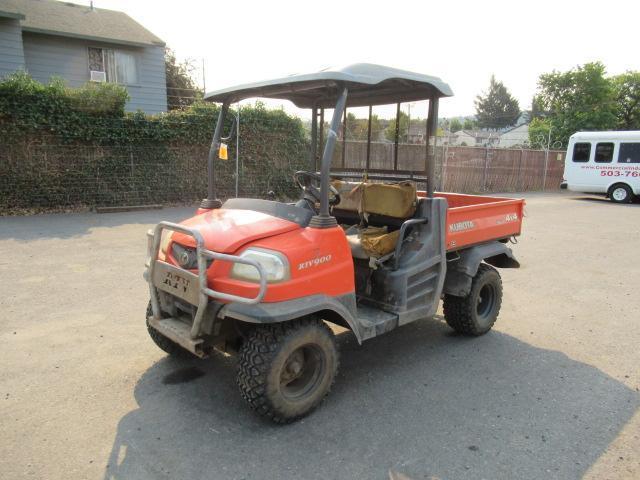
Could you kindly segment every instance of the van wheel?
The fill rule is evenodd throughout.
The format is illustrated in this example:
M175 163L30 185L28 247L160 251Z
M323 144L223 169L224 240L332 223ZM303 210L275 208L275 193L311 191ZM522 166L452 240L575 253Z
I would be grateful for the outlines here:
M482 263L472 281L470 293L466 297L453 296L446 293L443 304L444 316L448 325L456 331L465 335L479 336L489 331L495 323L501 307L502 295L502 285L500 275L496 269L486 264Z
M628 185L624 184L617 184L612 186L609 192L609 197L613 202L618 203L629 203L633 198L633 193L631 189Z
M311 412L323 399L329 391L334 380L338 366L338 355L332 331L321 320L311 317L307 317L298 320L254 328L249 334L240 350L237 382L241 395L253 410L279 424L292 422Z

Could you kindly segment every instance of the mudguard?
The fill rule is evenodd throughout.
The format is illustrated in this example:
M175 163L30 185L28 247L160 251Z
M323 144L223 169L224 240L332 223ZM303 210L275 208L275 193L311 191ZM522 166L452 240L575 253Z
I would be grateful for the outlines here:
M313 295L297 299L279 302L263 303L252 305L236 303L227 304L220 309L218 317L229 317L245 322L257 324L270 324L288 321L307 315L322 312L322 318L331 322L351 329L360 344L364 338L360 324L357 320L357 311L355 294L351 293L343 296L333 297L326 295Z
M519 268L520 265L513 254L512 250L503 243L496 241L471 247L458 252L458 257L447 262L447 272L443 289L443 293L458 296L466 296L470 292L472 279L476 274L479 266L482 261L494 266L501 268Z

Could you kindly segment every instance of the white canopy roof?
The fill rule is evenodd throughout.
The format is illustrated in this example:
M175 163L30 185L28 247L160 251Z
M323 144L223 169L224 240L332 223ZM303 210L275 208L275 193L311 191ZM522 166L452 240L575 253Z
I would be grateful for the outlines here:
M223 89L207 93L204 98L209 101L233 103L247 98L258 97L288 100L301 108L310 108L316 107L333 108L344 85L349 89L347 106L356 106L380 105L452 96L453 92L447 84L437 77L397 69L373 64L360 63L340 68L331 68L308 74L297 74L277 79L252 83Z

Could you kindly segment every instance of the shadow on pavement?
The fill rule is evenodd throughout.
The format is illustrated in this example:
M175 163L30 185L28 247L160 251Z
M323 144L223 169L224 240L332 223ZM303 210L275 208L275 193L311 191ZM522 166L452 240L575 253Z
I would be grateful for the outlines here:
M234 384L234 359L220 355L207 361L165 358L152 365L138 381L134 394L140 407L121 418L105 475L106 479L196 478L254 479L271 478L346 478L388 479L390 470L412 479L545 478L580 478L616 436L640 405L639 395L594 367L571 360L562 353L533 347L513 337L495 331L474 340L453 334L441 321L422 320L359 346L349 333L340 334L341 368L334 389L320 408L304 420L288 426L274 426L253 414L241 400Z
M42 214L27 216L14 216L0 217L0 240L13 239L23 241L29 241L54 238L71 238L88 234L91 229L104 227L108 228L129 224L154 224L163 220L178 222L194 215L196 207L181 207L133 212L111 213L100 214L87 212L83 213L62 213Z
M596 196L592 196L584 197L569 197L573 200L587 202L599 203L608 204L617 207L636 207L640 206L640 198L633 199L631 203L622 204L616 203L605 197Z

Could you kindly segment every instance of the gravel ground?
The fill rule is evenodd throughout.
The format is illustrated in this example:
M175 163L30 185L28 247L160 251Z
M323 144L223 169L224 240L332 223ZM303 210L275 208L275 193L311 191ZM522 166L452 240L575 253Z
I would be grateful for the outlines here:
M207 361L169 359L148 339L143 319L149 293L142 277L147 228L163 218L176 221L191 215L192 208L117 214L60 214L0 218L0 353L0 397L2 416L0 443L0 478L89 479L173 479L352 478L375 479L577 479L640 478L640 244L640 205L615 205L599 198L567 194L528 194L524 232L514 250L524 267L502 272L505 289L503 308L493 332L474 340L455 335L440 318L419 321L359 346L347 331L338 335L342 365L334 390L317 412L295 424L278 428L251 414L239 398L234 382L234 358L221 355Z

